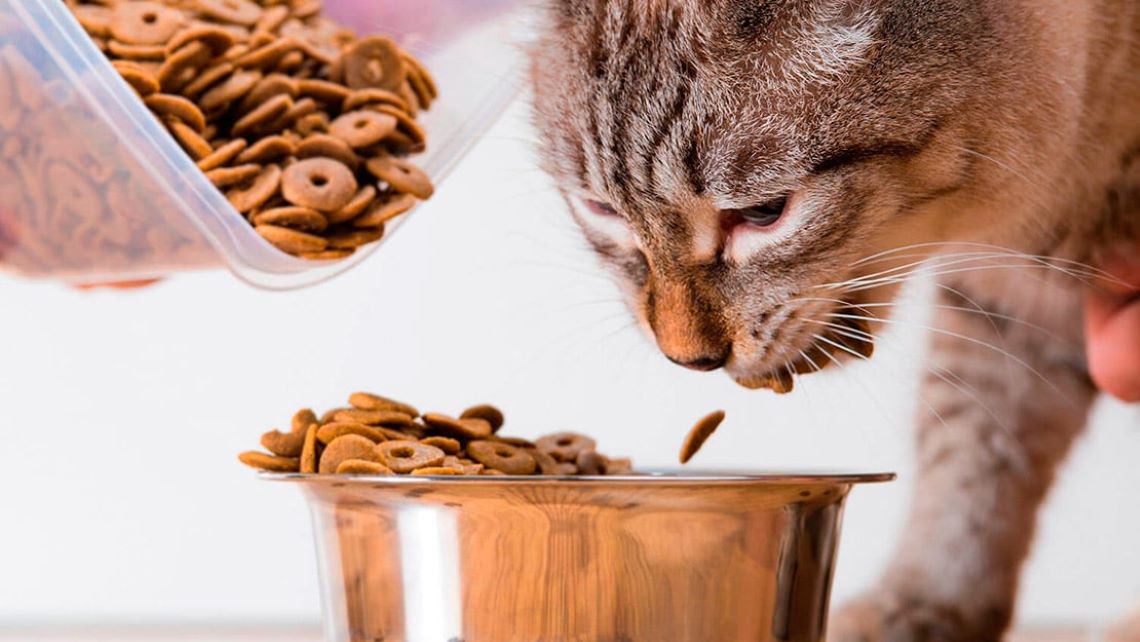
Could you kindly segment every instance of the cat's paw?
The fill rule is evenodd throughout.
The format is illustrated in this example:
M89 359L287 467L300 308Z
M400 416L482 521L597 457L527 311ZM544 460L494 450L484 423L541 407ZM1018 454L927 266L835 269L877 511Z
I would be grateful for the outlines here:
M845 605L833 618L829 626L828 642L998 642L1008 625L1009 609L983 609L976 613L958 607L935 604L928 600L884 591L869 595Z
M1110 630L1106 636L1106 642L1140 642L1140 607L1132 613L1130 617L1122 621Z

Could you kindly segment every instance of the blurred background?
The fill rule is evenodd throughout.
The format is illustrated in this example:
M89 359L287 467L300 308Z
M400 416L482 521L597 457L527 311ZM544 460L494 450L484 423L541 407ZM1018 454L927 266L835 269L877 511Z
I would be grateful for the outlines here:
M563 428L590 432L607 454L630 454L640 466L671 465L690 425L709 410L724 408L729 418L692 465L700 468L896 470L898 483L857 489L849 506L835 592L839 603L876 579L899 535L911 488L912 419L920 409L914 393L924 362L925 287L911 287L900 324L884 337L874 361L809 377L788 397L741 389L721 374L693 374L670 364L638 333L606 276L597 268L546 177L537 169L527 108L516 105L396 238L361 267L325 285L295 293L255 292L225 272L185 275L136 292L82 292L62 285L0 277L0 415L5 425L0 472L0 630L27 631L40 626L272 626L314 632L320 615L315 563L306 509L296 488L261 482L235 459L267 429L286 426L296 408L340 406L349 392L365 389L408 400L425 410L457 412L470 403L490 401L506 410L508 434L531 436ZM1103 400L1049 501L1024 583L1019 619L1028 623L1101 624L1120 615L1140 598L1140 516L1134 490L1140 486L1140 411Z

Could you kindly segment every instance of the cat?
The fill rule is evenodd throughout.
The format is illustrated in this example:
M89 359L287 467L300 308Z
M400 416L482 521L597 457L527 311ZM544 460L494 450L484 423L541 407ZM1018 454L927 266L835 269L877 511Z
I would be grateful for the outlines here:
M829 639L840 642L999 641L1011 621L1021 566L1030 548L1037 511L1071 445L1082 431L1095 393L1082 351L1082 293L1100 277L1092 267L1120 239L1140 239L1140 5L1134 0L545 0L537 38L530 51L535 120L544 168L555 178L587 240L616 276L635 317L669 360L696 370L724 370L741 385L788 391L799 375L870 354L875 333L891 326L890 301L920 260L937 281L937 304L919 421L917 487L903 541L879 585L833 617Z

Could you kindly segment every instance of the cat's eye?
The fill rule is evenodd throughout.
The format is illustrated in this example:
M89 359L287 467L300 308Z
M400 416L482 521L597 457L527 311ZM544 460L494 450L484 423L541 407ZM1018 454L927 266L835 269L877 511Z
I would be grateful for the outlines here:
M739 215L747 223L759 227L769 227L777 223L784 214L787 204L787 197L783 196L754 206L738 210Z
M605 203L598 201L587 199L582 200L590 211L600 216L618 216L617 210Z

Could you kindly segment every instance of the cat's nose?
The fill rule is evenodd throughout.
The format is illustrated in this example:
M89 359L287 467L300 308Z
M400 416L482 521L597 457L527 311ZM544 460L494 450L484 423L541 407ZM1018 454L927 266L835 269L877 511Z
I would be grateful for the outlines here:
M669 355L665 355L673 362L687 368L699 371L710 371L718 369L724 366L729 355L726 351L723 355L711 356L705 356L688 359L676 358Z

